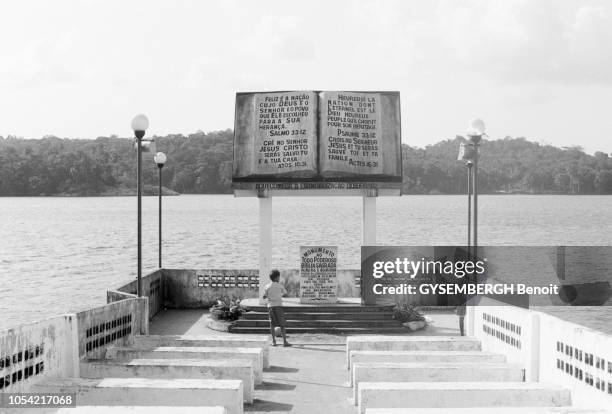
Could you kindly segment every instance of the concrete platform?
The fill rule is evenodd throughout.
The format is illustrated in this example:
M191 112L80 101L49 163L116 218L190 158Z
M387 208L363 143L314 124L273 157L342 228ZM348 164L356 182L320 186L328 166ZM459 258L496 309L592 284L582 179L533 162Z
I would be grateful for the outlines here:
M352 370L351 384L354 388L354 397L357 402L358 387L361 382L489 382L524 382L524 370L520 365L501 363L384 363L355 363Z
M134 359L129 361L110 360L90 361L83 361L80 365L80 376L84 378L130 378L134 377L147 378L157 378L170 379L174 378L209 379L237 379L243 382L244 401L249 404L253 402L254 394L254 375L252 362L244 360L216 360L194 359Z
M457 336L439 336L435 337L427 336L411 336L409 335L395 336L364 335L358 336L348 337L346 343L346 350L347 366L349 366L350 351L481 351L481 342L474 338Z
M351 351L349 357L349 370L354 363L361 362L408 362L412 363L425 362L431 362L435 363L446 362L480 362L503 363L507 361L505 355L479 351Z
M232 347L249 348L262 348L263 352L263 362L266 369L269 365L269 336L257 335L237 335L213 337L202 335L153 335L143 336L139 335L134 337L134 345L138 347L148 347L152 348L162 346L185 347L223 347L228 348Z
M260 384L263 379L263 350L260 348L246 348L232 347L228 348L212 347L177 347L165 346L153 348L121 347L110 346L106 352L106 359L128 360L139 359L193 359L216 360L243 360L248 361L252 364L255 381L255 384Z
M359 413L364 414L368 408L392 408L403 407L412 414L412 408L452 408L475 407L554 407L567 406L571 404L570 392L555 385L540 383L505 382L368 382L359 383L358 398Z
M76 393L78 405L85 405L124 406L128 405L147 406L170 406L174 407L185 406L221 406L225 408L228 414L243 414L243 393L242 382L238 380L173 379L117 378L92 379L76 378L56 378L47 379L33 386L30 392L39 393L56 393L63 392Z
M470 407L468 408L420 408L413 408L409 410L409 414L612 414L612 410L594 409L566 407ZM378 408L374 409L367 409L365 414L404 414L408 413L407 408Z
M19 409L9 410L8 412L27 414L226 414L227 412L224 407L173 407L121 406L79 406L70 408L53 408L43 409L39 408L33 409Z

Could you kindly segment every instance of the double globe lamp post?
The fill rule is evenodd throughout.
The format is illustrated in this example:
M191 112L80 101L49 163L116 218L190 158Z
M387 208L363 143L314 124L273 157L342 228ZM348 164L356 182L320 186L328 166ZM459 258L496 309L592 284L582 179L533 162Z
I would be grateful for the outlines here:
M142 144L145 133L149 126L149 120L145 115L140 114L132 118L131 127L134 132L137 155L137 248L137 294L139 297L143 296L142 281L142 182ZM161 189L162 185L162 169L166 161L166 155L159 151L154 158L159 170L159 266L161 269L161 245L162 241L161 237L162 211L161 213L162 201L162 193Z
M479 119L474 119L469 124L467 132L469 142L462 145L459 158L465 162L468 169L468 255L470 255L470 245L473 245L473 258L477 257L478 204L478 170L479 146L483 135L485 135L485 125L483 121ZM473 197L473 214L471 210L472 210L472 195ZM473 242L470 240L473 236ZM473 223L471 223L473 215Z

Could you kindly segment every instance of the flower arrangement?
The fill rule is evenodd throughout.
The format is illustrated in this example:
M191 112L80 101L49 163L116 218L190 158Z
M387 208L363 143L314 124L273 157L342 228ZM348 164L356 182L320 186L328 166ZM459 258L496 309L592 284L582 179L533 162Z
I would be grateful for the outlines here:
M230 301L227 303L221 300L218 300L217 303L210 308L211 317L217 320L233 321L239 319L242 314L247 311L240 307L240 301Z
M415 309L413 305L402 304L404 305L396 305L393 311L393 319L398 320L403 323L409 322L426 321L425 317Z

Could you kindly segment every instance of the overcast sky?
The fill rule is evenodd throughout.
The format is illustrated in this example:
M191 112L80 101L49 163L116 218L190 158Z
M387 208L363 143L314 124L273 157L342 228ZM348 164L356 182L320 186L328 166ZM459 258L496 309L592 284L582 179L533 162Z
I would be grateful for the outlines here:
M426 0L326 1L202 1L152 0L54 1L3 0L0 4L0 134L38 138L51 133L60 137L87 138L115 134L128 137L131 117L141 111L150 117L152 134L185 133L233 128L235 92L269 90L400 90L403 142L422 147L465 132L468 121L477 116L485 120L492 140L510 135L559 146L580 145L589 151L612 151L612 1L534 0L438 1Z

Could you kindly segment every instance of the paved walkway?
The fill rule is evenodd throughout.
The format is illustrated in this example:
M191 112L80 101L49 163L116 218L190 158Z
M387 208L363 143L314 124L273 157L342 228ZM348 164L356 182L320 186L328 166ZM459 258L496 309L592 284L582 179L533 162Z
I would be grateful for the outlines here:
M349 374L346 368L345 345L346 336L325 334L292 334L288 340L294 344L292 348L270 347L271 368L264 372L264 384L255 388L255 404L245 406L245 411L250 413L339 414L356 414L356 408L351 401L352 391L348 384ZM150 328L150 334L175 334L220 336L232 334L207 329L205 321L209 313L204 310L166 310L155 317ZM425 314L434 321L428 328L409 335L458 335L458 318L453 314L432 311Z

